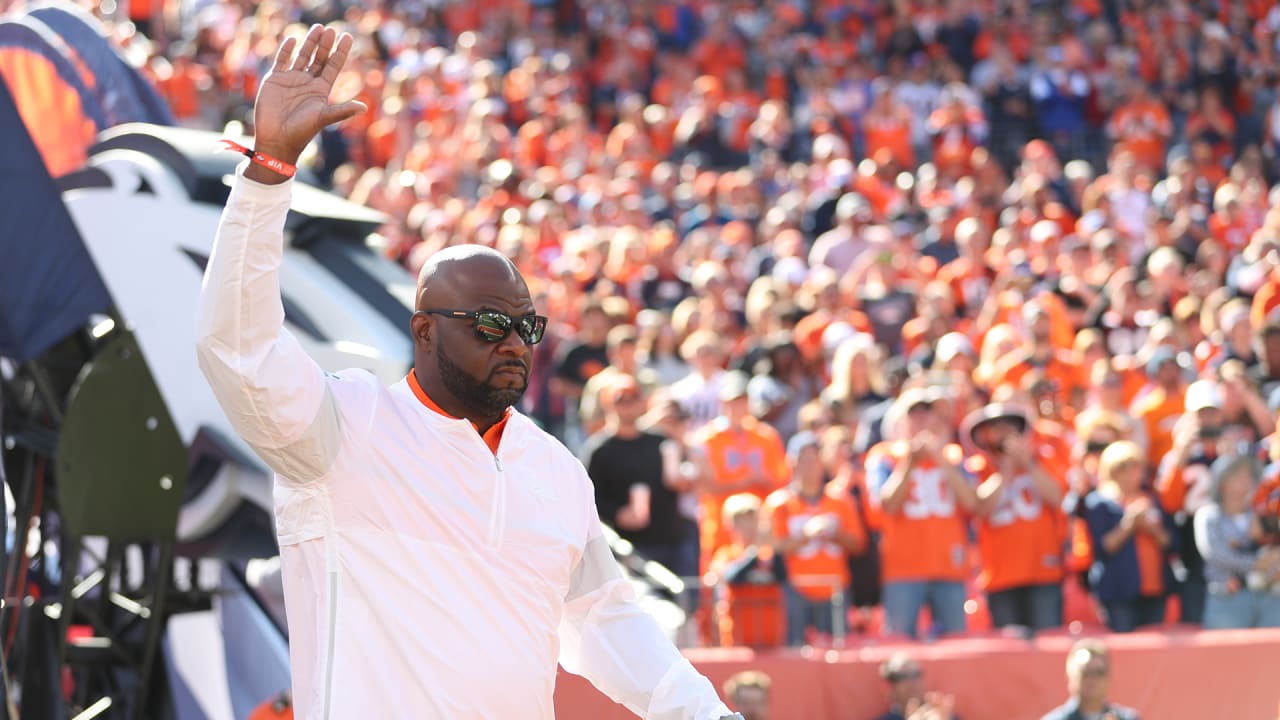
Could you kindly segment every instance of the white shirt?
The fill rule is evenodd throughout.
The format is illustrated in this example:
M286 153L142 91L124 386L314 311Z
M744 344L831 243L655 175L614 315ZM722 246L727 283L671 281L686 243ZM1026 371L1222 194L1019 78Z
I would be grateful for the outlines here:
M689 372L685 377L670 386L670 396L678 402L688 415L687 432L694 432L716 418L721 410L720 391L726 372L717 370L710 378L705 378L695 370Z
M552 718L556 660L641 716L663 720L720 718L729 714L708 681L694 670L637 604L602 537L590 482L578 460L521 414L512 412L495 454L469 423L427 408L404 380L388 389L364 370L325 375L285 329L277 276L292 182L270 187L238 177L227 204L205 279L199 321L199 363L233 426L276 472L275 510L289 627L295 713L302 720L365 718L447 719Z

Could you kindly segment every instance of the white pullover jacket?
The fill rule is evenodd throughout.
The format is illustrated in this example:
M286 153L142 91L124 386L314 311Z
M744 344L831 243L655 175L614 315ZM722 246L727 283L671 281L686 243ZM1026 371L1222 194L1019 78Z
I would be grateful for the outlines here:
M198 362L233 426L276 473L274 504L289 627L295 714L302 720L551 719L557 661L642 717L658 720L706 720L730 714L711 686L677 651L635 601L602 536L589 479L577 459L523 415L512 412L495 454L467 420L450 418L427 407L405 380L387 388L364 370L324 374L285 328L278 276L292 181L272 186L246 180L242 165L228 201L204 280L199 319Z

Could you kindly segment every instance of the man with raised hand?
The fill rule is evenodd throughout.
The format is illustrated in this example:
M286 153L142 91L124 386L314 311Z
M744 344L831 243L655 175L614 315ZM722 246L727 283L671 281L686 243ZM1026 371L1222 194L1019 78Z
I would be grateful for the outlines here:
M275 510L290 633L294 703L298 718L552 718L557 660L636 713L647 718L703 720L731 717L708 681L695 671L637 605L602 536L590 482L580 462L513 407L528 385L532 346L541 340L547 319L536 314L528 288L511 261L490 249L467 244L431 256L422 270L411 325L415 368L389 389L363 370L324 374L283 326L279 279L285 218L290 205L293 163L320 129L365 111L361 102L329 103L329 94L350 50L352 37L315 25L301 43L284 40L255 103L256 144L232 187L208 267L198 323L199 364L235 428L276 473Z

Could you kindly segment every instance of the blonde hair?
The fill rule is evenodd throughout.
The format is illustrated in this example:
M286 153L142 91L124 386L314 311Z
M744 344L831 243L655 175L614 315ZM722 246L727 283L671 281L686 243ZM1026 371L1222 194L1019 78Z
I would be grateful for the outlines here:
M985 385L989 383L1002 354L1001 345L1009 343L1017 343L1018 334L1011 324L1001 323L990 328L984 337L979 353L979 362L974 374L974 379L980 384Z
M721 355L724 355L724 347L719 336L711 330L701 329L690 333L680 346L681 355L687 360L694 358L701 349L710 349Z
M1089 327L1083 328L1076 333L1073 344L1073 352L1078 356L1082 356L1091 349L1096 346L1101 346L1105 349L1105 338L1101 331L1096 328Z
M1100 483L1114 483L1114 472L1120 466L1130 462L1143 462L1143 452L1136 443L1128 440L1122 440L1110 444L1102 453L1099 460L1099 467L1098 471Z
M1128 428L1125 417L1117 413L1103 410L1095 412L1082 413L1077 416L1074 429L1077 436L1081 442L1087 442L1089 437L1098 429L1107 429L1113 432L1118 442L1128 434Z
M753 513L759 513L762 505L760 500L755 494L743 492L732 495L726 499L722 508L722 523L726 526L731 526L735 519Z
M832 371L831 392L841 400L846 399L852 388L852 362L858 357L863 357L866 361L867 382L869 389L880 395L886 395L888 391L888 382L883 369L883 359L879 347L865 335L858 334L847 338L838 345L832 360Z

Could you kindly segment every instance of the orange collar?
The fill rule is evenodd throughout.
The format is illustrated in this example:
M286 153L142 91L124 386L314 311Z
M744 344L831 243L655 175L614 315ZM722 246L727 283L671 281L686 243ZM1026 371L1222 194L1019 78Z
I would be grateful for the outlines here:
M447 418L454 419L459 419L445 411L424 392L414 372L410 371L406 378L409 385L414 394L425 407ZM511 415L511 410L509 407L501 419L480 436L492 452L496 455L507 422ZM479 434L479 427L472 421L473 426Z

